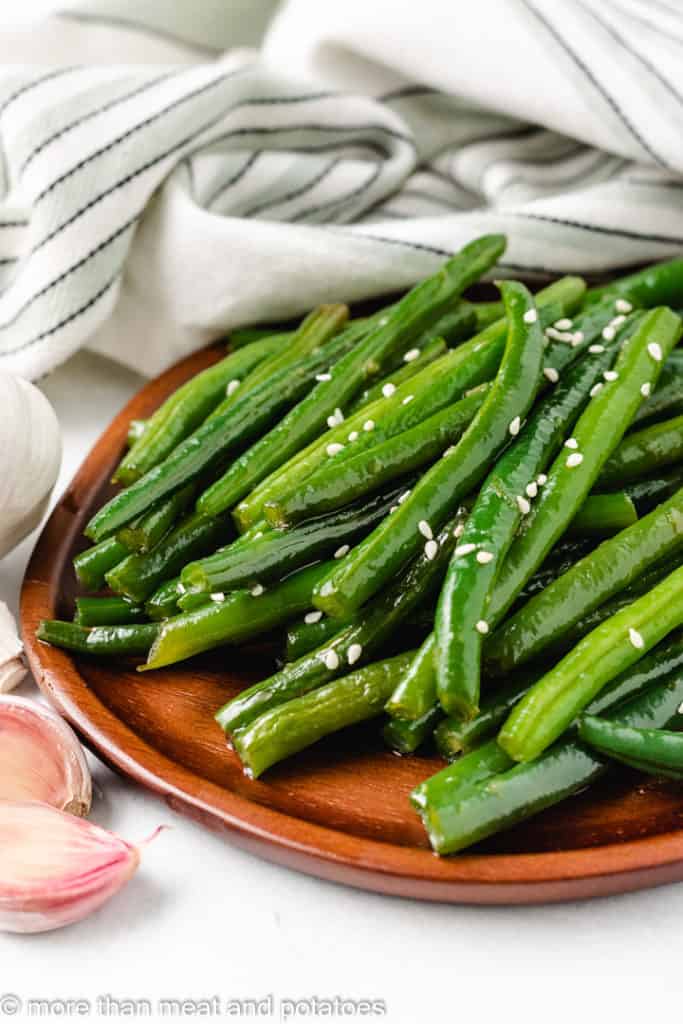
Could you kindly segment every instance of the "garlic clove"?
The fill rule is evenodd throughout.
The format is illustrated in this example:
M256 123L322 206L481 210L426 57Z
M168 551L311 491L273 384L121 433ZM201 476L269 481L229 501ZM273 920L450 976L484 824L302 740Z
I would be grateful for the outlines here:
M54 712L46 706L14 696L0 697L0 800L19 801L38 801L75 815L86 816L90 810L92 794L91 778L84 752L72 729Z
M17 686L27 675L27 670L23 657L23 645L18 635L14 619L5 603L0 601L0 694L9 692Z
M52 930L81 920L109 900L134 874L140 862L140 850L122 839L87 821L62 812L47 805L33 802L0 802L0 931L29 933Z

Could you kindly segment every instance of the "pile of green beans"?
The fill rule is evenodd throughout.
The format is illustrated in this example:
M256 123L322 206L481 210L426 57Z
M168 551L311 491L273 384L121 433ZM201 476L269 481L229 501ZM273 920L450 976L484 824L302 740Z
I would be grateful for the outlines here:
M276 672L237 693L215 715L245 773L254 779L334 732L373 719L387 747L406 756L431 743L448 763L410 795L436 853L453 854L556 803L619 766L683 781L683 734L677 732L683 687L683 352L676 348L683 330L683 260L672 260L592 289L576 276L559 279L534 294L517 281L499 281L496 302L471 302L466 290L494 268L506 246L503 235L476 238L398 300L362 319L350 320L347 306L334 300L313 310L296 329L247 327L231 333L228 353L177 389L146 421L131 421L114 479L122 487L93 515L84 532L92 543L73 559L79 585L72 621L42 621L37 636L78 656L132 657L144 673L211 651L266 640L282 651Z

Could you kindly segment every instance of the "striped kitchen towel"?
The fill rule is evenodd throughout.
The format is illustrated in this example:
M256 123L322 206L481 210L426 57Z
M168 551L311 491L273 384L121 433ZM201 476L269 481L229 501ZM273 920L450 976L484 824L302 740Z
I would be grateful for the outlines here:
M331 298L352 301L408 286L476 234L504 230L511 241L498 273L525 276L607 270L679 254L683 246L683 14L676 0L482 0L466 5L440 0L398 5L395 0L291 1L276 9L275 0L83 0L31 30L7 30L0 38L0 368L37 378L86 344L150 375L234 325L289 318Z

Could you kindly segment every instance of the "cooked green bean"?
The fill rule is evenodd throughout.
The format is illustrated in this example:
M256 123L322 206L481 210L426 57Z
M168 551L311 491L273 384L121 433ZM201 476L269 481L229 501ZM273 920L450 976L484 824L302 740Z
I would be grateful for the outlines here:
M659 473L663 470L683 461L683 415L644 428L625 437L604 465L596 483L596 489L603 490L622 487L627 484Z
M158 623L141 623L100 626L90 629L73 623L54 620L42 620L36 632L37 638L43 642L78 653L111 656L118 656L146 654L150 648L159 629Z
M635 523L638 517L635 505L630 496L623 490L610 493L589 494L577 512L569 526L569 532L574 535L589 536L593 535L602 536L620 531Z
M195 486L191 484L166 498L162 499L160 503L130 522L117 533L117 539L126 547L129 552L146 554L159 543L187 510L195 494Z
M434 734L435 728L442 717L443 713L439 707L433 707L420 718L413 721L409 721L391 718L386 722L383 731L383 737L387 746L395 752L401 754L410 754L415 752Z
M614 298L616 313L626 313L631 311L626 307L632 303L647 308L663 305L680 306L683 298L683 259L672 260L651 265L639 271L588 290L585 301L587 305L610 298Z
M683 780L683 734L668 730L638 728L604 720L594 716L584 715L578 725L579 738L598 753L649 774L668 777L678 780ZM679 721L678 725L683 726L683 721Z
M106 574L125 558L128 554L128 549L115 538L111 537L86 549L75 557L73 561L74 569L79 582L89 590L96 591L104 587Z
M157 621L176 615L179 611L178 601L180 594L180 577L175 577L159 586L145 603L145 610L150 619Z
M667 473L659 475L653 478L639 481L625 486L624 490L633 502L639 516L645 514L650 511L657 505L671 497L683 484L683 465Z
M73 622L84 627L115 625L137 622L143 620L145 616L145 609L126 598L115 596L105 596L101 597L77 597L75 603L76 608Z

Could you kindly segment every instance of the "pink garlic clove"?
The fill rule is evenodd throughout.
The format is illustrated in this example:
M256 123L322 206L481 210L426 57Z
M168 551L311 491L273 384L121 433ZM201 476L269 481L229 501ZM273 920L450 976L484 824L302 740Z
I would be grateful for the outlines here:
M29 933L52 930L81 920L109 900L134 874L139 864L140 854L137 848L94 824L41 803L0 801L0 931Z
M0 800L21 801L38 801L75 815L86 816L90 810L92 793L91 778L84 752L72 729L53 711L45 705L14 696L1 696L0 701Z

